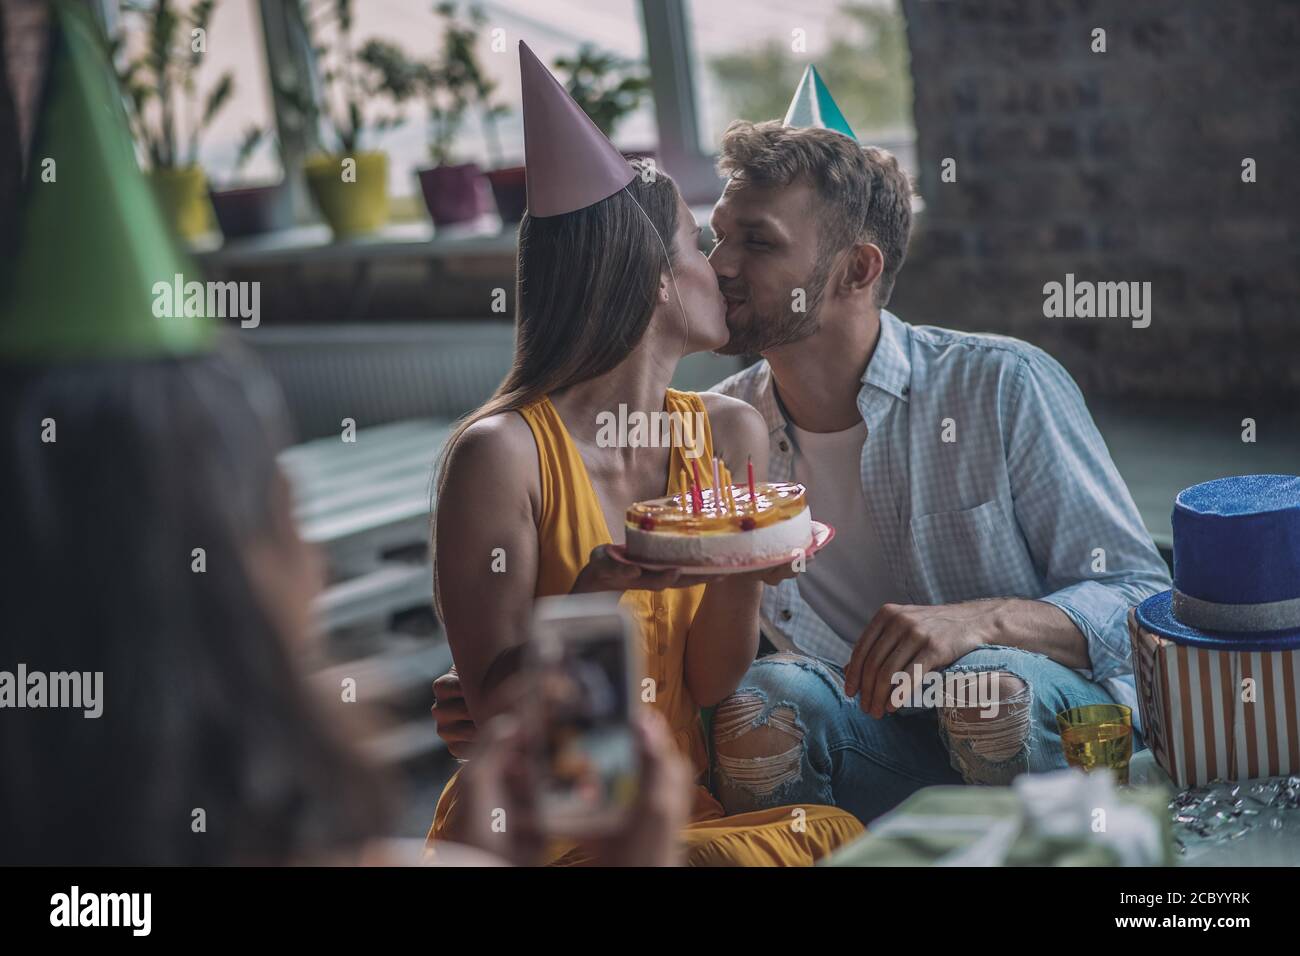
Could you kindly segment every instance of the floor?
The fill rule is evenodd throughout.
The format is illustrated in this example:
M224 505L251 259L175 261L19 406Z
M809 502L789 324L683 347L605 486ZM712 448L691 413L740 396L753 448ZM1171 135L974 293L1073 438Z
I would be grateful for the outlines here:
M1158 545L1167 546L1171 536L1170 519L1176 494L1187 486L1215 478L1239 474L1300 474L1300 409L1252 408L1229 405L1154 405L1147 403L1093 402L1093 415L1148 527ZM1243 419L1255 420L1255 442L1243 442Z

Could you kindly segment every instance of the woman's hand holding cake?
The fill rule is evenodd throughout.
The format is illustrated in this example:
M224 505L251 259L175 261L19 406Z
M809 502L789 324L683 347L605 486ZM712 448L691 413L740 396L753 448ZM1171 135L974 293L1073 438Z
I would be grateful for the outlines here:
M579 574L570 593L582 593L602 591L643 590L657 591L672 588L690 587L700 584L706 584L720 579L721 575L683 575L678 567L665 570L651 570L623 561L618 561L609 554L609 545L601 545L592 550L587 564Z

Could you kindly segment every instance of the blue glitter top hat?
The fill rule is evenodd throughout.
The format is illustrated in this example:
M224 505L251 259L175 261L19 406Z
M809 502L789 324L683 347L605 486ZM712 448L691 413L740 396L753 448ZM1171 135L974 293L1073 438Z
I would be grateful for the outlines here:
M1192 486L1178 494L1172 516L1174 547L1173 589L1147 598L1136 610L1136 618L1143 628L1180 644L1217 650L1267 652L1300 649L1300 475L1246 475L1219 479Z

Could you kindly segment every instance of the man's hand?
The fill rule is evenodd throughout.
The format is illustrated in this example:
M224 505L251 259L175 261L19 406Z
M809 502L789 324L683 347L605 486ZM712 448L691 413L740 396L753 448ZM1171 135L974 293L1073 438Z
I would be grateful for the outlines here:
M998 632L996 623L1001 601L974 601L947 605L927 606L885 604L876 613L857 642L845 672L845 694L850 697L860 692L859 705L862 711L878 718L897 709L889 701L893 674L911 670L919 664L923 674L941 669L990 640Z
M469 714L457 671L454 664L448 673L435 680L432 686L435 697L431 712L437 726L438 734L454 757L464 758L475 739L477 728Z

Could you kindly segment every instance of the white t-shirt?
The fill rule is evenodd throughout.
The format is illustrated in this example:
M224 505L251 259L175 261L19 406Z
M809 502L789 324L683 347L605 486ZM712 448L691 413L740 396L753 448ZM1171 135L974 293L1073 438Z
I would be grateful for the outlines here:
M812 518L835 527L836 539L810 563L808 570L796 578L801 596L840 638L854 645L877 610L885 603L901 603L876 537L862 486L860 459L868 431L865 421L846 430L832 433L810 433L791 424L789 428L795 446L793 455L795 479L807 487Z

